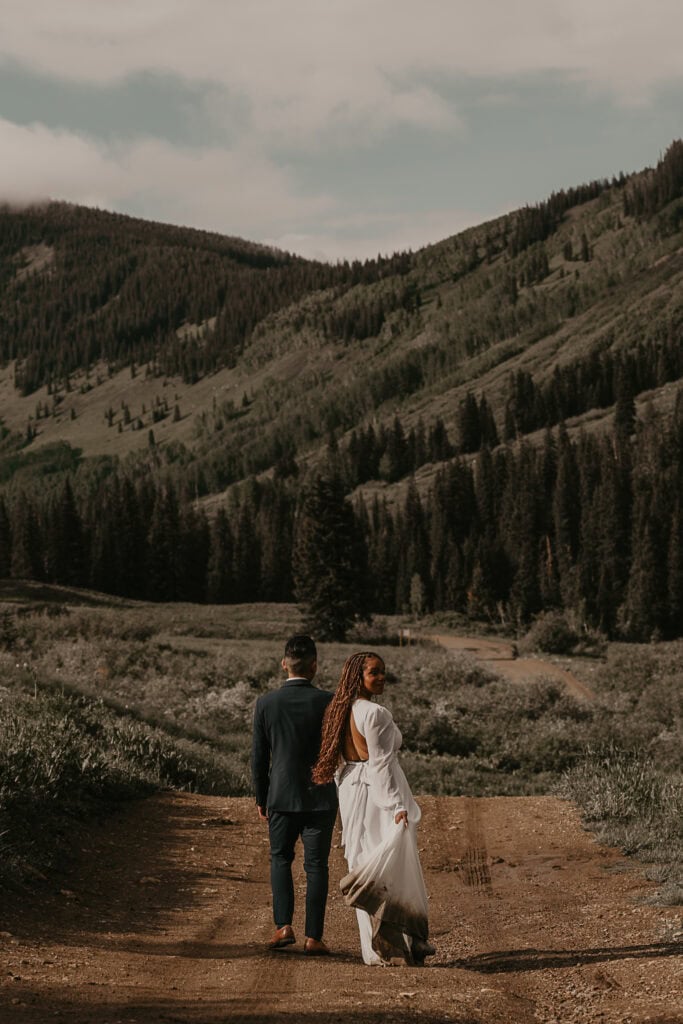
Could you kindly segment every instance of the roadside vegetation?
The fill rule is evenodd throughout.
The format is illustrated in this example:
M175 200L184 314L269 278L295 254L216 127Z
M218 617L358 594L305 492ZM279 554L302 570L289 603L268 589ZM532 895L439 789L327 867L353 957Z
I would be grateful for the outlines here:
M627 854L634 855L648 863L647 875L660 884L660 899L667 903L683 903L683 686L683 646L682 642L641 645L611 644L604 663L590 676L599 704L610 713L610 727L587 745L581 759L564 774L560 790L580 806L585 821L601 842L621 848Z
M259 694L279 685L283 637L300 628L299 611L292 605L197 606L112 602L77 605L77 591L58 591L60 600L49 600L50 588L34 587L17 600L0 603L0 861L5 880L45 868L68 841L74 821L109 812L125 800L164 787L242 796L250 793L248 767L253 703ZM576 801L600 839L648 859L669 900L680 894L683 746L681 742L683 644L611 645L604 659L572 663L597 695L593 702L577 700L557 681L537 681L522 685L499 678L468 657L429 644L396 647L397 620L379 618L342 644L320 644L318 685L333 689L342 663L353 649L375 649L386 661L390 681L384 698L404 734L404 766L416 792L450 795L515 795L558 792Z
M237 608L229 626L217 622L208 607L186 615L181 608L74 606L49 601L50 588L34 588L42 599L0 604L0 883L36 874L69 849L77 821L112 812L124 800L145 795L157 788L176 788L216 794L245 795L249 790L247 773L249 732L243 727L250 716L255 691L277 667L275 642L240 639L222 642L214 655L210 652L212 632L231 635L263 629L256 610ZM278 624L277 608L271 608L271 621Z

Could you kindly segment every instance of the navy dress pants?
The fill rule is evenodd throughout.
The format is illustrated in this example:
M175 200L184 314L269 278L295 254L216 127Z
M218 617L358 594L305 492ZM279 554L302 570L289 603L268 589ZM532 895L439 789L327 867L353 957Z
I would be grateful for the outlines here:
M336 811L289 812L269 810L269 831L271 855L271 884L273 899L273 916L277 929L292 923L294 910L294 890L291 865L294 859L296 842L301 836L304 852L304 867L307 881L305 931L306 937L321 940L323 935L325 911L328 889L328 861L334 824L336 819Z

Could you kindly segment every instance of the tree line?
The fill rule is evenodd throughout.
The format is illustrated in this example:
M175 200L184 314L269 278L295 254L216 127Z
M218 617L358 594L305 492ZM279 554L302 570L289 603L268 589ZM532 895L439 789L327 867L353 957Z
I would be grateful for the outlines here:
M593 409L604 409L614 405L630 404L639 394L681 379L683 375L683 324L670 319L662 336L638 344L627 350L592 352L581 361L554 368L552 375L544 383L537 383L527 371L519 370L510 376L505 408L503 436L506 440L557 424L561 421Z
M522 441L451 458L422 495L410 477L402 500L393 506L378 496L369 505L360 497L351 504L339 449L330 445L325 472L247 481L211 518L172 475L127 474L119 468L86 482L73 473L46 497L38 490L9 488L0 500L0 575L84 586L136 598L222 602L314 600L317 577L326 586L322 605L344 600L358 611L455 610L477 617L523 624L544 608L564 608L608 635L639 639L683 633L683 392L681 388L671 417L658 417L650 409L638 423L619 416L611 433L570 436L563 424L547 430L544 443L536 447ZM342 627L327 625L336 636Z

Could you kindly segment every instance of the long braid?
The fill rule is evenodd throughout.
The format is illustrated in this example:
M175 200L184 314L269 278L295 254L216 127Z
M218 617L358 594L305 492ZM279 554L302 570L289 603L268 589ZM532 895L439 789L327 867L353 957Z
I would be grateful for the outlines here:
M363 671L366 660L371 657L380 657L372 652L366 651L351 655L344 664L336 691L326 710L323 721L320 753L312 771L313 782L317 784L325 784L332 781L338 765L346 729L354 700L358 697L363 678Z

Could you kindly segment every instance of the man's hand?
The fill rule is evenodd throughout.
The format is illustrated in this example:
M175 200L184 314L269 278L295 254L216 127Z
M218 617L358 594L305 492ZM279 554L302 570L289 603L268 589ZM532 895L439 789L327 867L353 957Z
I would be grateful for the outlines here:
M268 816L266 808L259 805L257 805L258 814L260 819L263 821L268 821Z
M408 816L406 810L402 810L396 814L395 819L395 823L398 824L402 821L404 825L404 827L408 828Z

